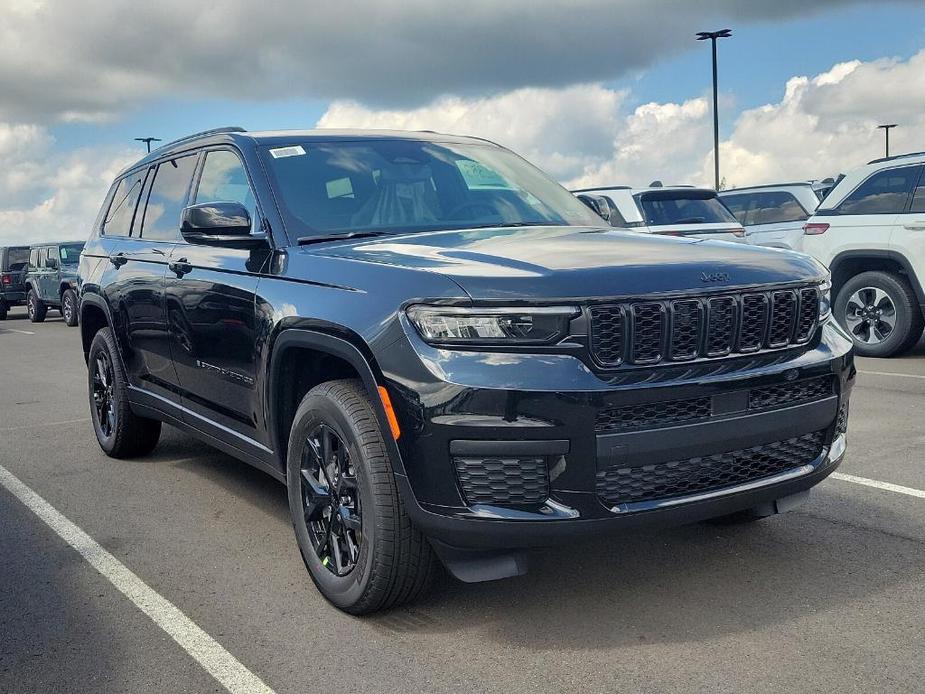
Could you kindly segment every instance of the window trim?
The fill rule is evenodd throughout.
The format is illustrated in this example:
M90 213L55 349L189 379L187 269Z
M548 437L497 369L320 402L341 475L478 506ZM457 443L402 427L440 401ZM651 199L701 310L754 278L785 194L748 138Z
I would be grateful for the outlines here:
M106 238L117 239L131 238L134 230L134 224L142 197L144 193L151 167L147 167L142 178L142 186L135 204L129 224L128 229L128 233L124 235L108 235L105 231L106 226L116 194L121 184L128 179L136 175L143 167L139 167L132 170L121 176L116 179L111 187L106 203L104 205L105 213L101 215L97 231L99 236Z

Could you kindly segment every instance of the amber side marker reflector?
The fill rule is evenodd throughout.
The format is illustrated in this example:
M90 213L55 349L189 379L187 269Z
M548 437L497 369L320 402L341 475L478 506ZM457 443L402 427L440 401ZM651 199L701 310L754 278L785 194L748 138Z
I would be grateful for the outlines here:
M397 441L400 437L401 432L388 392L385 387L380 385L378 388L379 395L385 411L386 417L390 427L393 439Z

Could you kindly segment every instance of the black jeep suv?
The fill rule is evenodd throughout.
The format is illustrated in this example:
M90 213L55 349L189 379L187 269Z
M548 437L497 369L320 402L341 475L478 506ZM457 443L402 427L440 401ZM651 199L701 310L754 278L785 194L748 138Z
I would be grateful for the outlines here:
M808 256L730 244L627 233L609 227L571 194L513 153L483 140L428 133L315 131L250 133L232 127L193 136L164 146L122 172L113 184L79 262L81 326L94 430L104 451L115 458L146 454L156 445L162 421L184 429L285 482L298 545L314 583L333 604L352 613L366 613L412 599L424 590L439 560L465 582L522 574L528 549L614 531L722 517L754 519L788 509L835 468L844 453L848 398L855 374L850 340L830 319L826 271Z
M30 249L26 246L7 246L0 248L0 320L5 320L10 307L21 305L25 300L26 293L24 279L29 262Z

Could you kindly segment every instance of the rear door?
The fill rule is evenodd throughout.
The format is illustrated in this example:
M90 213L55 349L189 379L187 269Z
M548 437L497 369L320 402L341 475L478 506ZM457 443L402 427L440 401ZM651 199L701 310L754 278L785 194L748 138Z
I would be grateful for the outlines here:
M46 247L45 267L41 279L41 297L45 302L54 306L58 306L59 298L58 289L60 284L59 280L60 266L60 256L57 244Z
M171 335L171 349L189 423L200 428L214 423L255 440L265 439L258 426L256 416L262 409L257 388L256 300L258 274L269 260L268 250L248 250L188 244L181 239L173 251L166 279L166 307ZM221 201L241 202L248 208L257 232L260 218L248 172L237 152L228 148L216 148L203 152L199 174L190 197L190 204Z
M834 209L819 209L810 221L813 225L826 224L830 226L822 233L805 237L804 249L828 266L838 254L854 250L888 249L891 243L902 243L901 235L893 238L893 231L907 209L913 190L919 179L922 167L918 165L907 165L880 170L870 175L840 201Z
M921 285L925 280L925 167L921 167L917 181L906 210L897 217L890 239L891 250L898 252L910 262L916 277Z

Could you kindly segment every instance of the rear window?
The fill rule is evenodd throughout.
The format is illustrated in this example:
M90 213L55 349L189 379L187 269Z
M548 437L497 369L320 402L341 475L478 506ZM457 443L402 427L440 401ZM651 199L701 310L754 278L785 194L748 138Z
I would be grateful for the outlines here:
M746 193L723 195L721 200L730 210L739 222L744 225L759 225L803 221L809 218L809 214L793 194L783 191L766 191Z
M737 223L736 219L712 191L651 191L635 195L646 224L651 226L697 224Z
M20 270L27 266L29 262L30 250L27 248L10 248L8 251L8 259L7 270Z

